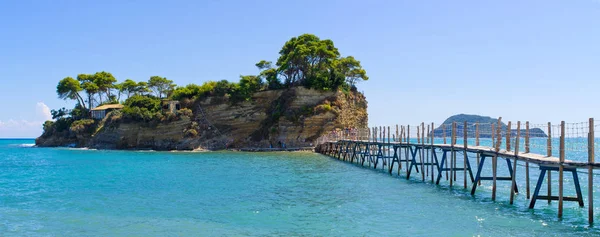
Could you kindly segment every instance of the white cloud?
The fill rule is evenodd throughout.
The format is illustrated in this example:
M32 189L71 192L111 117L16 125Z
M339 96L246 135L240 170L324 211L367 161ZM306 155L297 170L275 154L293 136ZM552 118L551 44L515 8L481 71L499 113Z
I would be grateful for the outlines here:
M42 102L38 102L35 107L35 111L36 113L35 117L30 120L22 119L11 119L3 121L0 121L0 137L11 137L9 138L25 137L32 138L41 135L42 129L42 124L48 120L52 120L50 109L46 104Z
M36 106L36 111L38 116L45 121L50 120L52 120L52 116L50 110L50 109L46 104L42 102L38 102Z

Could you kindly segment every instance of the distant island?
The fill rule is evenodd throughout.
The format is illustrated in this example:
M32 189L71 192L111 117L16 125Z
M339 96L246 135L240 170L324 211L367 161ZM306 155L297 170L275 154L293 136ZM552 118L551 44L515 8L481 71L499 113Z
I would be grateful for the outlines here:
M459 137L463 137L464 126L464 122L467 122L468 129L467 136L472 138L476 136L475 132L473 127L478 123L480 127L480 132L479 136L482 138L491 138L491 123L496 127L498 123L498 119L487 116L475 115L461 114L457 114L459 115L454 115L446 119L443 124L434 129L434 137L442 137L444 133L443 127L441 126L445 125L446 129L446 135L447 137L451 136L452 123L457 122L457 126L456 135ZM542 129L536 128L531 128L529 132L530 137L547 137L546 133ZM507 129L507 125L503 122L501 122L501 135L505 136ZM511 126L511 136L515 136L517 133L517 129L512 129L512 128L516 128L516 124ZM521 133L524 137L526 130L523 124L521 128Z
M59 81L56 90L58 98L74 101L75 105L72 109L63 108L52 111L53 120L43 123L44 132L36 141L36 145L41 147L64 146L104 149L202 150L309 147L321 136L334 129L347 127L366 128L368 120L366 98L356 87L357 82L369 80L359 61L350 55L343 58L331 40L322 40L315 35L304 34L287 41L279 52L279 57L275 64L264 59L254 65L259 69L258 75L241 75L238 83L224 80L177 86L173 81L161 76L151 76L148 81L136 81L127 79L119 83L111 73L103 71L92 74L79 74L75 78L67 77Z

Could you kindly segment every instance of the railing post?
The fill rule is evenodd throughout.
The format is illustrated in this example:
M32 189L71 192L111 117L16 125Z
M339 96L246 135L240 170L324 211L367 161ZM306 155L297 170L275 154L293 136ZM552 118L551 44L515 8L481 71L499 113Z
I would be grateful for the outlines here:
M498 156L496 153L493 157L492 163L493 169L493 178L492 197L492 201L495 201L496 197L497 181L497 162ZM497 138L495 150L497 154L500 151L501 141L502 141L501 132L501 124L502 126L501 120L501 116L498 120L498 122L496 130L496 136Z
M464 189L467 189L467 158L468 160L467 152L468 144L467 127L467 123L468 122L464 121L463 128L463 137L464 141L463 142L464 150L463 171L464 185Z
M550 157L552 156L552 137L551 124L552 123L548 122L548 130L547 149L547 156ZM551 170L548 170L547 173L547 183L548 189L547 187L549 197L551 196L552 185L551 184ZM548 199L548 203L551 203L551 199L549 198Z
M558 214L558 218L562 218L563 214L563 179L565 155L565 122L561 120L560 129L560 135L559 156L559 162L560 160L559 169L559 191L558 189L559 195Z
M591 165L595 163L595 146L594 123L594 119L590 117L588 127L589 127L588 138L588 217L590 225L594 222L594 215L593 194L593 166Z
M530 187L529 168L529 161L527 161L525 162L525 166L526 172L525 170L526 176L526 198L529 199L530 199ZM530 151L530 136L529 121L527 121L526 124L525 146L525 153L529 153Z
M520 132L520 121L517 121L517 129L515 141L515 149L514 154L515 156L513 162L513 167L512 182L511 189L510 204L513 204L515 191L516 189L516 180L517 170L516 172L517 166L517 159L519 152Z
M506 129L506 150L509 151L511 150L511 141L510 141L512 129L511 128L511 121L508 121L508 123Z
M434 182L434 173L433 158L434 154L433 153L435 152L433 148L435 135L435 130L434 123L431 123L431 145L430 160L432 164L431 165L431 180L433 184Z

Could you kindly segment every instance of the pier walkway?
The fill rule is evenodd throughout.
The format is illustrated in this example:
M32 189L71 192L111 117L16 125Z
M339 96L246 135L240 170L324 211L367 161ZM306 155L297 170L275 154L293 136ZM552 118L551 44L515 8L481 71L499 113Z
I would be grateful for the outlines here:
M455 185L457 174L462 172L463 188L470 188L473 196L482 181L492 181L492 200L496 200L497 181L512 182L510 190L510 204L514 203L514 197L519 191L517 184L517 163L525 163L526 193L530 209L534 208L537 200L558 201L558 217L562 218L564 201L574 201L581 207L585 207L577 170L586 170L588 177L588 221L593 224L593 169L600 169L600 163L594 162L595 147L594 120L585 123L567 124L563 122L558 125L547 124L530 126L529 121L525 125L525 129L521 129L521 123L517 122L516 130L512 130L511 123L504 125L499 118L497 124L461 123L444 124L435 130L433 124L427 126L427 132L424 122L417 126L397 126L392 136L391 127L376 127L368 129L339 129L319 139L316 151L338 159L368 167L384 169L391 174L395 172L399 175L403 169L408 180L414 172L420 173L423 181L429 180L438 185L445 175L451 186ZM535 164L540 171L532 194L530 190L530 164ZM558 194L552 195L552 172L558 173ZM573 184L574 191L573 196L564 196L564 180ZM508 170L508 176L498 176L498 167ZM484 166L491 161L491 174L485 174ZM546 194L539 194L545 180L547 185ZM416 138L410 138L411 131L417 134ZM498 166L498 160L507 164Z

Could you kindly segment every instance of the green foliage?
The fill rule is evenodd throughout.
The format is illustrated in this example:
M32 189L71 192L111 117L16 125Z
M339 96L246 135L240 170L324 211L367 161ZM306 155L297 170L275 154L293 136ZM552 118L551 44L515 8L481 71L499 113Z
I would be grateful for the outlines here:
M192 128L188 129L187 128L184 132L186 137L191 137L189 138L197 137L198 135L198 131L196 129Z
M137 107L147 109L148 111L155 112L160 111L161 107L161 100L157 98L153 97L136 95L131 97L124 102L124 106L127 107Z
M120 84L121 91L128 96L127 97L127 98L131 97L132 94L137 92L138 85L139 84L134 81L130 79L126 79L125 81Z
M67 100L65 99L77 100L79 103L84 104L83 101L84 102L82 98L79 93L82 89L80 83L76 80L70 77L66 77L58 83L56 91L58 95L59 98L62 99Z
M68 113L68 112L64 107L58 110L51 110L52 119L54 120L57 119L61 118L67 115Z
M115 87L114 85L117 81L115 77L110 73L109 72L101 71L102 72L98 72L93 75L93 81L96 85L97 86L99 91L105 93L107 99L111 96L111 90ZM101 103L103 103L102 97L102 93L99 93L100 104Z
M54 125L54 121L49 120L47 121L43 124L43 129L44 133L51 133Z
M279 53L280 55L276 63L277 68L272 68L271 62L263 60L256 64L261 72L259 76L267 81L267 85L269 89L278 89L283 86L288 87L300 85L310 88L328 91L336 89L341 86L346 84L353 86L358 82L362 80L368 80L367 74L358 61L351 56L342 58L338 50L331 40L321 40L317 36L310 34L304 34L297 37L294 37L285 43ZM279 76L281 76L284 83L282 85Z
M153 76L149 79L148 83L148 87L154 92L157 97L162 98L163 98L163 94L166 97L170 95L170 93L174 90L176 86L173 82L172 80L168 80L167 78L158 76Z
M42 136L50 136L54 134L59 133L67 132L73 122L73 118L60 118L55 121L47 121L43 124L43 128L44 132Z
M235 102L251 100L252 94L258 91L263 87L263 83L261 77L255 76L250 75L248 76L240 76L240 81L235 89L231 91L231 99Z
M161 106L161 100L157 98L148 96L134 95L129 98L125 101L123 110L122 111L125 118L131 119L137 121L143 120L144 121L148 121L152 120L157 112L160 112Z
M72 123L69 129L72 132L80 134L85 133L93 133L95 129L96 121L91 119L83 119L81 120L77 120Z
M183 108L177 111L178 115L183 116L185 116L189 118L193 117L193 111L191 109L185 108Z

